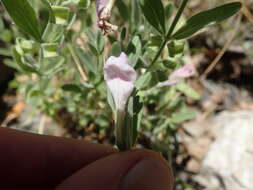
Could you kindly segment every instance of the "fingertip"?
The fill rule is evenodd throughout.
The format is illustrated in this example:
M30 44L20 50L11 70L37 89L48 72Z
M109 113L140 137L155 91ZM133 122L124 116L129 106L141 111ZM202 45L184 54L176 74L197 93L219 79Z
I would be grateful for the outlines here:
M141 189L144 190L172 190L173 188L174 178L173 174L172 169L168 164L168 163L163 157L160 153L145 149L140 149L142 150L134 150L130 153L135 154L140 156L140 160L135 164L134 164L124 177L120 184L120 190L128 190L126 189L137 190Z

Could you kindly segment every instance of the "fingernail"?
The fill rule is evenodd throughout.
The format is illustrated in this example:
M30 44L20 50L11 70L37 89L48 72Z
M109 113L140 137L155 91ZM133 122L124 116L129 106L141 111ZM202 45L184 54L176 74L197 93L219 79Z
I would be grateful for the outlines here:
M130 170L124 178L120 187L121 190L171 190L172 188L173 178L170 170L169 167L157 159L149 158L140 161L131 169Z

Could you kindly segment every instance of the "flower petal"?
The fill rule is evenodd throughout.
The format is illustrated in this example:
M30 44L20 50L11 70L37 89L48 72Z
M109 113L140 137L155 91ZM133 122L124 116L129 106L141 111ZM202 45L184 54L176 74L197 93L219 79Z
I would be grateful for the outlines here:
M134 88L134 87L133 83L121 80L122 79L117 78L112 80L111 80L107 82L108 87L113 96L115 104L117 110L124 110L128 99L132 92Z

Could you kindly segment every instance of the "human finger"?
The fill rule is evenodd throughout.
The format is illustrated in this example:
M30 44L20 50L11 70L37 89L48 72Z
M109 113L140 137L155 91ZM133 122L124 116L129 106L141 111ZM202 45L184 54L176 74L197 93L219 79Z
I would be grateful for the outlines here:
M0 187L7 189L15 189L15 187L29 189L47 189L53 187L72 174L81 168L103 157L116 152L116 150L112 148L84 141L85 140L76 140L50 136L38 135L0 127Z

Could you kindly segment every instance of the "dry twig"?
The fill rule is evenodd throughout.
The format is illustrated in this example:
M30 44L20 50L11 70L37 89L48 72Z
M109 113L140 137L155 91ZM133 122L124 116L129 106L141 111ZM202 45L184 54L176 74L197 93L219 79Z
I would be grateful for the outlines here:
M237 18L234 30L231 33L226 43L220 52L209 66L200 77L201 80L203 80L216 66L225 53L226 51L232 43L239 29L241 22L242 15L240 13L237 17Z

